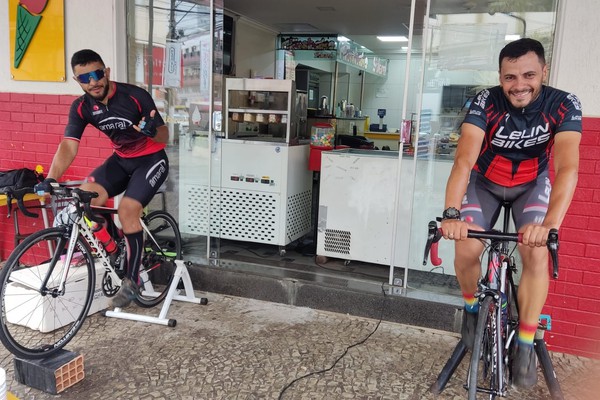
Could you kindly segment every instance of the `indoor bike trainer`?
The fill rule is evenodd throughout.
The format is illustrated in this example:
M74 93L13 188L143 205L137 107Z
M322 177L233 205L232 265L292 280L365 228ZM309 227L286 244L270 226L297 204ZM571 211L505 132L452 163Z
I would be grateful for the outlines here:
M104 312L104 316L117 318L164 325L171 327L176 327L177 320L167 318L168 311L173 300L183 301L193 303L204 305L208 304L208 299L203 297L199 298L195 297L191 280L187 267L189 263L182 260L175 260L176 268L174 274L174 278L172 281L158 317L154 317L145 315L124 312L120 307L113 310L108 310ZM143 290L145 296L151 296L153 292L152 284L145 280L147 282ZM185 294L183 295L179 294L178 286L180 281L183 283ZM161 293L156 293L157 296Z

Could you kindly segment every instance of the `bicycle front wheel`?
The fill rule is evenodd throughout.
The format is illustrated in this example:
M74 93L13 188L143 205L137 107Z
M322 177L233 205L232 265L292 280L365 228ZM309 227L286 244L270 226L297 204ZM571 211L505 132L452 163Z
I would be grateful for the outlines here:
M495 399L500 393L501 388L500 367L502 360L502 355L503 351L499 342L500 332L500 321L498 317L498 308L495 299L491 296L486 296L480 305L477 324L471 358L468 379L468 400L476 400L478 392L486 394L481 398Z
M93 258L82 238L78 238L70 266L66 268L64 260L71 230L66 227L58 227L43 230L30 235L14 249L0 273L0 340L7 349L15 355L22 358L44 358L56 353L74 337L86 317L93 299L95 280L95 270ZM61 277L66 274L64 291L60 286Z
M140 270L140 275L142 290L135 300L139 306L149 308L157 305L163 301L174 278L175 267L175 260L181 259L182 247L181 235L176 220L168 213L160 210L152 212L145 217L144 222L148 229L145 236L144 253Z

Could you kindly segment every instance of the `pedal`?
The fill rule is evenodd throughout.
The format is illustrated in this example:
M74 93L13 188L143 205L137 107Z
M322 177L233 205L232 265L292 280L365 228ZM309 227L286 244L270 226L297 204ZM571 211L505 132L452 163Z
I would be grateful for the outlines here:
M542 330L551 331L551 315L541 314L539 319L538 328Z

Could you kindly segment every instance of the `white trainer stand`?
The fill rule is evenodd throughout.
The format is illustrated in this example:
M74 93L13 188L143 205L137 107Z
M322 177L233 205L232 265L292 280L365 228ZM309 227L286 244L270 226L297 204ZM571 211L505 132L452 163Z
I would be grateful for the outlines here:
M208 299L195 297L190 276L187 267L187 263L182 260L175 260L176 268L173 280L169 288L158 317L123 312L121 308L117 308L105 311L104 316L111 317L164 325L171 327L175 327L177 322L175 319L167 319L167 314L172 301L176 300L205 305L208 303ZM159 296L147 279L143 290L145 296L150 296L154 293ZM177 287L181 279L184 284L185 295L180 295Z

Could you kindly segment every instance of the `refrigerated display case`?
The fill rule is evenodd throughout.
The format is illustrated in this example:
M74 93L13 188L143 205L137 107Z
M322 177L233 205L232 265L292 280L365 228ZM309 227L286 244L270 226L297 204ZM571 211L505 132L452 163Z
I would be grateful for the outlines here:
M285 253L285 246L311 232L312 172L308 169L309 151L309 140L306 127L306 96L297 95L293 80L279 80L228 78L226 82L225 121L225 138L216 138L211 154L213 165L220 164L220 175L213 178L209 197L208 184L200 182L188 184L184 191L182 212L186 214L187 225L182 226L182 231L204 234L208 225L208 198L211 204L210 235L226 239L277 245L281 253Z

